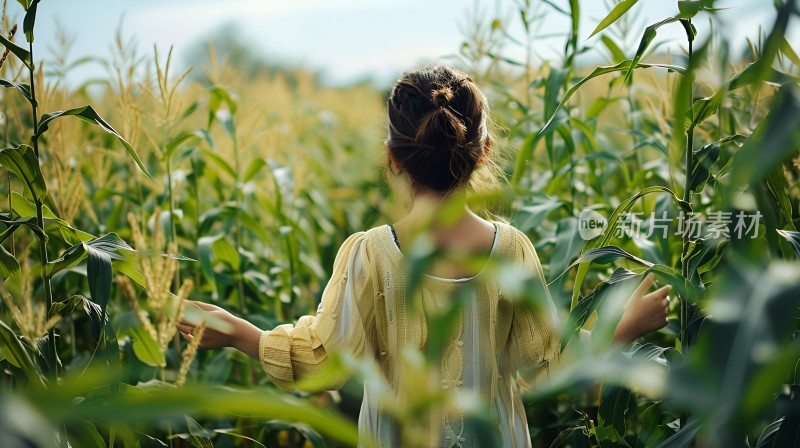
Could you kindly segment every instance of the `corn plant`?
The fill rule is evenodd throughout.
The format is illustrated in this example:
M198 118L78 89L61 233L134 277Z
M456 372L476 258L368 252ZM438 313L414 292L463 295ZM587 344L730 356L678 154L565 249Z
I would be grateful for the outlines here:
M796 193L793 198L783 162L797 156L797 139L784 129L795 103L797 56L783 37L790 16L797 10L794 1L777 3L777 20L759 48L752 45L752 60L709 94L707 80L699 84L700 72L713 57L713 39L698 35L691 21L699 14L715 14L714 1L677 2L679 13L647 27L632 58L625 59L622 49L606 32L636 4L636 0L617 2L591 35L600 35L614 65L595 67L587 76L575 77L573 29L566 37L563 69L550 67L547 74L531 82L533 67L489 52L478 56L524 68L524 78L500 87L507 92L518 85L522 94L504 98L504 104L516 104L517 113L508 117L512 138L521 138L510 181L519 191L517 225L546 237L538 247L547 251L551 243L550 269L551 289L561 293L571 267L577 267L571 295L561 299L570 309L562 339L565 348L583 325L606 335L614 314L603 302L611 300L625 282L652 272L680 295L676 317L664 331L677 339L634 346L628 356L657 360L672 367L669 378L686 375L686 371L705 367L727 381L725 387L756 388L755 383L741 372L765 367L744 362L738 368L738 377L709 360L709 338L718 337L719 324L706 323L708 304L746 299L729 299L715 287L735 271L729 263L741 262L739 251L750 251L754 260L774 256L790 260L800 255L796 249ZM747 410L749 420L740 420L744 402L728 401L737 410L716 421L697 397L679 390L683 382L672 383L668 402L647 400L610 381L599 397L590 391L577 410L582 416L578 422L567 419L553 446L605 446L610 443L631 446L688 446L701 428L714 445L726 446L749 434L757 437L762 424L755 409ZM639 208L671 216L715 213L712 206L729 216L755 209L765 213L764 223L753 232L765 246L757 256L758 243L728 238L692 237L685 231L678 245L667 237L637 238L635 229L621 235L616 231L624 218ZM600 114L625 100L631 106L623 120L643 126L629 131L610 129L633 136L631 150L611 151L598 134ZM670 24L682 25L687 38L683 64L644 61L659 28ZM637 102L632 81L637 72L665 69L669 75L658 75L657 82L675 86L660 111L649 98ZM584 243L577 238L577 212L583 208L610 211L604 230ZM654 148L668 170L653 174L654 184L631 174L641 162L644 148ZM607 94L571 109L572 97L591 86L592 79L620 74L609 82ZM788 415L767 426L762 438L768 444L779 432L781 441L795 433L797 425ZM591 271L615 261L623 264L592 288L588 286ZM591 204L614 189L640 191L616 204ZM777 87L766 106L769 114L762 114L758 96L748 104L750 92ZM576 24L581 10L572 3L569 9L550 4L556 14L566 15ZM542 87L544 92L538 97L545 118L538 118L527 97ZM788 320L760 315L777 329L787 339ZM531 26L527 21L530 4L517 5L526 36ZM533 154L539 146L547 150L546 176ZM776 372L775 382L759 392L777 393L784 378ZM793 349L786 348L784 367L792 366L798 359ZM747 357L748 343L733 348L730 356ZM512 22L495 19L494 26L509 34ZM567 214L551 227L548 217L558 211ZM597 176L599 164L620 177ZM753 302L780 300L763 291ZM569 197L554 192L561 183L569 184ZM796 289L791 282L780 282L789 296ZM757 148L770 147L769 155L760 160ZM756 325L743 316L738 326ZM628 88L628 99L614 94ZM538 121L539 127L528 133L525 129ZM772 400L764 397L761 402L764 410ZM663 424L675 418L672 430ZM732 104L747 105L742 113ZM696 343L703 354L692 354ZM583 165L583 177L573 174ZM757 262L746 269L761 270ZM583 186L576 196L576 180ZM579 377L573 387L589 379ZM729 72L723 58L720 69ZM790 70L773 68L776 63ZM742 198L754 200L746 206Z

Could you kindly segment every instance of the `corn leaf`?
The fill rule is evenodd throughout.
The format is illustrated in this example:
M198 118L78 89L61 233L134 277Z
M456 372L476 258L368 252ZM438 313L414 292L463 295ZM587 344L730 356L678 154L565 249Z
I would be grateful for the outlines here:
M58 111L42 115L36 132L33 139L37 139L46 132L51 122L56 119L63 116L74 116L90 123L99 125L105 131L115 136L120 141L139 167L148 177L152 179L152 177L147 170L133 147L112 127L101 117L97 113L90 105L72 109L65 111Z
M638 68L639 62L652 41L657 36L657 29L666 24L672 23L681 19L678 17L670 17L647 27L645 30L635 55L625 74L624 83L626 85L630 82L634 68Z
M33 30L37 11L37 7L40 0L33 0L26 9L26 13L23 20L23 29L26 39L29 43L34 41L34 35Z
M630 8L636 4L638 0L623 0L615 5L606 17L601 21L590 35L589 39L612 24L625 14Z
M16 147L12 147L0 149L0 163L21 179L32 196L38 201L42 201L47 195L47 187L39 167L39 161L33 150L30 146L22 144Z
M12 53L20 59L20 60L28 69L33 70L33 65L29 51L17 45L6 38L0 34L0 42Z
M4 79L0 78L0 86L8 88L14 88L18 90L31 104L36 105L36 103L33 99L31 94L30 85L23 83L18 83L14 82Z

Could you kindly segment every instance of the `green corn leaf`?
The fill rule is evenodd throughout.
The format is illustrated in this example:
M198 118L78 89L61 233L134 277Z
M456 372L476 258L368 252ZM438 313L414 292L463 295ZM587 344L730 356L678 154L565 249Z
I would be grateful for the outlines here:
M40 0L33 0L30 4L26 11L23 22L23 29L26 39L29 43L34 41L34 35L33 33L35 20L37 11L37 7Z
M767 116L761 122L747 139L739 150L733 154L728 163L720 171L719 178L723 175L729 176L727 183L728 193L732 195L734 189L742 185L750 184L766 175L784 160L797 154L797 147L796 143L800 137L800 99L792 88L788 85L782 87L777 93L774 105Z
M623 0L615 5L606 17L601 21L590 35L589 39L612 24L628 11L630 8L636 4L638 0Z
M151 366L162 367L166 365L166 361L164 355L160 350L158 344L153 338L140 324L129 329L133 340L133 349L137 358L144 363Z
M736 134L716 141L704 146L699 150L694 152L693 161L693 165L691 171L691 189L696 192L701 192L710 175L710 170L718 158L721 145L727 142L737 139L744 139L744 135Z
M0 78L0 86L8 88L14 88L18 90L31 104L36 105L37 103L33 100L30 89L30 85L23 83L18 83L10 81Z
M266 387L246 389L227 386L211 386L204 384L188 384L181 388L156 380L140 382L135 386L123 383L118 393L100 394L91 392L108 386L109 379L108 368L91 366L85 374L65 377L62 384L67 393L55 393L43 390L30 392L32 402L48 403L41 409L48 421L55 421L72 427L87 418L94 422L104 424L124 422L158 422L167 419L173 421L176 415L189 414L199 419L209 420L230 419L230 415L247 416L261 421L278 420L307 425L338 446L358 446L358 429L352 421L331 410L290 394ZM87 397L83 400L75 400L75 396Z
M14 332L0 319L0 346L6 359L12 364L26 372L28 381L40 386L44 386L44 382L36 366L22 343Z
M213 252L211 246L217 237L218 236L209 236L205 237L201 237L198 241L198 256L201 266L201 268L207 280L214 290L216 291L216 285L215 276L211 262Z
M19 271L20 267L18 262L15 257L4 248L5 247L0 246L0 276L4 279L6 279L12 275Z
M221 110L217 112L217 116L216 118L219 123L228 137L235 141L236 139L236 123L235 119L233 115L227 111Z
M610 52L615 63L618 63L626 58L623 52L620 48L612 39L605 35L601 36L601 40L606 47Z
M774 443L775 437L782 425L782 422L786 419L782 417L777 420L769 424L762 432L758 439L756 444L754 448L771 448L775 446ZM800 443L800 439L796 441Z
M788 58L795 66L800 67L800 59L789 43L784 35L781 35L782 41L780 44L780 52Z
M511 65L523 67L527 66L526 65L525 63L514 60L507 57L502 56L495 54L491 52L488 52L487 55L489 57L496 60L501 60Z
M596 434L598 441L602 441L609 440L613 442L619 442L626 433L625 415L627 414L631 397L631 391L624 387L611 384L605 384L602 389L601 402L598 412L598 426L596 429Z
M538 133L532 133L528 135L520 146L514 170L512 177L511 184L516 186L521 178L527 162L537 142L543 137L553 132L563 122L558 113L574 93L586 82L596 77L606 74L630 69L632 62L631 60L626 60L612 66L602 66L598 67L589 75L578 82L567 91L561 101L555 109L549 119ZM663 68L683 74L687 69L678 66L663 64L650 64L638 63L635 68L649 68L654 67Z
M38 201L42 201L47 195L47 187L39 167L39 161L33 150L30 146L22 144L17 147L13 147L0 149L0 163L21 179L32 196Z
M699 283L699 275L714 268L721 258L722 253L725 248L729 244L729 240L725 239L700 238L691 242L687 245L686 254L680 259L683 262L688 260L689 279Z
M112 127L101 117L97 113L90 105L72 109L65 111L58 111L42 115L34 138L37 139L46 132L51 121L63 116L74 116L90 123L99 125L105 131L115 136L123 145L142 171L152 180L152 177L147 170L133 147Z
M101 307L92 301L80 295L75 295L62 302L54 302L48 313L48 319L57 316L65 317L80 309L89 317L92 333L94 335L99 334L105 324L106 319L103 319L104 313Z
M240 266L240 257L236 249L224 234L222 235L212 243L212 249L216 257L231 266L232 270L238 271Z
M698 13L702 11L715 12L724 10L729 8L712 8L714 0L682 0L677 2L680 13L678 17L682 19L691 19Z
M558 99L558 95L569 73L569 70L552 67L546 83L545 88L543 111L545 119L554 113Z
M569 208L568 204L561 200L547 197L542 200L535 201L533 205L524 206L520 208L514 221L520 230L525 231L538 228L551 212L560 208Z
M596 77L610 73L626 70L630 70L633 65L633 60L625 60L613 66L601 66L596 68L589 75L582 79L568 90L560 102L551 115L548 121L539 133L544 134L552 132L553 128L552 124L554 119L559 111L576 91L581 86L588 81ZM685 68L673 65L663 64L649 64L637 63L634 68L653 68L651 67L663 68L683 74L685 72Z
M236 173L233 167L223 158L217 154L209 150L201 150L202 154L209 159L216 165L220 168L233 179L236 179Z
M767 172L765 178L767 186L774 197L785 220L789 230L797 230L793 223L792 202L788 193L789 187L782 163L776 164L773 168Z
M214 429L213 431L217 433L222 434L236 438L239 438L250 441L252 443L262 447L268 448L260 442L252 438L239 433L235 432L231 429Z
M207 126L209 129L213 123L218 117L219 108L223 102L226 104L231 115L235 114L237 110L237 106L230 93L226 87L222 86L213 86L209 88L210 99L209 100L209 112Z
M654 264L635 256L616 246L606 246L598 248L592 249L585 252L559 275L548 284L552 284L566 273L573 267L581 263L607 264L619 259L626 259L634 261L648 267Z
M624 80L625 85L629 84L634 68L638 68L639 62L652 41L656 37L658 28L666 24L672 23L681 19L678 17L671 17L649 26L645 30L635 55L627 70Z
M685 426L669 437L660 444L657 448L686 448L690 447L701 425L697 419L690 418Z
M33 70L33 65L29 51L17 45L6 38L0 34L0 42L12 53L19 58L22 62L28 69Z
M735 75L712 96L696 100L692 105L691 111L691 115L687 115L685 125L687 128L693 125L698 125L716 113L720 106L727 92L762 82L766 82L775 85L782 85L793 82L797 82L798 78L793 76L776 70L771 67L764 69L758 61L749 64L740 72ZM762 78L763 74L767 77Z
M560 272L565 269L571 259L575 256L580 254L580 249L582 240L578 228L578 220L573 217L560 219L557 224L556 237L556 241L551 258L550 265L550 275L551 277L556 273Z
M263 167L268 166L267 161L263 158L255 158L250 164L247 169L243 177L242 182L247 182L253 178Z
M624 353L628 356L641 359L652 360L665 365L675 365L683 360L683 356L674 347L663 347L650 343L641 344L635 343Z
M69 244L74 245L84 241L92 240L96 237L73 227L68 222L56 217L46 205L42 205L43 217L54 221L60 226L60 231L65 241ZM36 217L36 206L32 203L16 192L12 192L12 199L13 211L24 217Z
M569 0L571 22L572 20L571 32L572 34L570 40L573 47L573 55L569 57L572 57L578 50L577 45L577 41L578 31L580 19L580 4L578 0Z
M134 251L127 243L114 233L110 233L101 237L74 245L64 251L60 257L48 263L46 270L46 276L51 277L62 270L68 269L74 266L87 256L87 252L99 251L104 253L112 260L125 260L125 257L119 254L119 250ZM104 283L101 282L96 285L98 294L103 294ZM96 264L98 274L103 271L100 264ZM97 277L98 281L102 280L102 277ZM103 263L97 259L96 263ZM94 254L96 258L101 256Z
M561 431L552 443L551 442L550 448L563 448L588 447L590 446L585 433L586 429L585 425L575 425Z
M88 244L84 245L86 250L87 260L87 275L89 286L90 294L94 302L100 306L102 319L105 323L106 309L111 291L112 277L113 275L111 257L108 253L93 245ZM96 343L100 340L101 328L94 328L93 335Z
M170 159L176 149L182 144L188 141L196 139L200 137L195 133L191 133L185 132L180 134L168 142L165 146L166 151L164 152L163 159L166 160Z
M791 245L797 258L800 259L800 232L794 231L790 231L778 229L777 233L787 240Z
M40 241L47 242L48 238L45 232L37 224L37 218L33 216L27 217L20 217L15 214L8 214L2 213L0 216L0 222L9 227L0 234L0 243L2 243L14 230L20 226L24 226L30 229Z
M189 416L185 415L186 422L192 439L193 445L198 448L214 448L210 438L210 437L214 435L214 432L203 427L195 420Z

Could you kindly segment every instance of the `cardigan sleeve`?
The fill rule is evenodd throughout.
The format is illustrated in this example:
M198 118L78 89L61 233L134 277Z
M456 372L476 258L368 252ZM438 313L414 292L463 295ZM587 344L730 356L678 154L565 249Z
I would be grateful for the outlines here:
M323 292L321 301L315 316L302 316L295 325L287 324L281 325L270 331L262 332L259 342L259 361L272 382L283 389L291 389L297 380L320 372L329 354L338 349L348 350L358 357L363 356L369 345L365 329L374 324L372 282L369 273L369 256L364 232L359 232L349 237L340 248L335 259L332 276ZM344 382L344 378L331 379L330 388L338 388Z
M510 346L512 362L526 378L533 372L536 376L542 372L549 374L549 368L558 360L560 353L560 343L558 317L557 310L549 293L541 264L535 249L530 241L524 233L517 231L516 245L516 261L523 264L531 277L533 289L530 293L536 296L538 305L533 307L526 303L514 303L512 309L513 313L510 334Z

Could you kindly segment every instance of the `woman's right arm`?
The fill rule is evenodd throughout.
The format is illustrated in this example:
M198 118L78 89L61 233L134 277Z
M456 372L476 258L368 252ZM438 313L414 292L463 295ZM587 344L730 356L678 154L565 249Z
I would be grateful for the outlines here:
M233 347L256 359L259 359L259 341L262 330L245 320L235 316L227 311L215 305L197 301L187 300L187 305L192 306L201 312L207 323L198 347L205 349L215 349L225 347ZM189 321L185 317L177 326L183 338L188 341L192 341L195 324L194 320Z
M374 324L371 308L373 297L365 232L353 235L345 241L339 250L334 264L333 273L324 291L316 316L302 316L295 325L289 324L281 325L270 331L263 331L243 319L238 318L216 306L198 302L191 302L206 314L207 323L213 321L217 325L207 325L200 343L200 348L234 347L260 361L264 370L275 384L286 389L292 388L295 381L319 371L331 350L341 347L350 350L357 356L362 355L368 345L366 328ZM202 318L194 317L192 322L183 321L178 325L184 338L191 341L193 328Z

